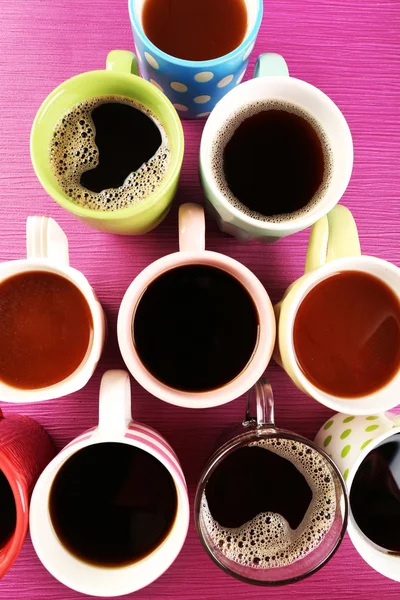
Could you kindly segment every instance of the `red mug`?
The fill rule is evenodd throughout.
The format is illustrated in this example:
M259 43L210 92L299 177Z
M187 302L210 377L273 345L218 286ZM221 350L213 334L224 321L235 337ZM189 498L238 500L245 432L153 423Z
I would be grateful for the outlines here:
M4 576L19 555L28 530L29 499L35 483L40 474L55 454L55 449L47 432L35 421L30 418L20 415L12 414L4 416L0 408L0 473L1 481L0 492L4 496L0 500L0 506L4 509L5 503L9 509L9 531L5 528L0 538L0 578Z

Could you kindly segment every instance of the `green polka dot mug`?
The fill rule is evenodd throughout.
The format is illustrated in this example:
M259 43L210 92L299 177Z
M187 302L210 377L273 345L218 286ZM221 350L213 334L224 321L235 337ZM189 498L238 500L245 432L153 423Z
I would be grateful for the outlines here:
M390 412L365 416L353 416L342 413L338 413L331 417L320 429L315 438L315 443L326 451L338 466L346 482L349 493L356 474L360 466L371 451L382 443L400 432L400 416ZM400 555L385 551L377 546L366 537L357 525L351 510L351 502L350 507L348 526L348 532L354 546L362 558L376 571L393 580L400 581Z

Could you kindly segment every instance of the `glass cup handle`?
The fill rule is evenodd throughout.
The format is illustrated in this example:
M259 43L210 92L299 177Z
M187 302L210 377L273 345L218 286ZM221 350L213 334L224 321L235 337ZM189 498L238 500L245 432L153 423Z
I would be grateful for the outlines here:
M54 219L43 216L30 216L27 218L26 229L27 259L47 259L60 264L68 266L69 262L68 240L64 232Z
M201 205L193 203L187 203L180 206L179 211L179 250L182 252L197 252L205 250L205 223L204 210Z
M247 398L246 414L243 424L246 427L255 425L257 428L266 426L275 427L274 420L274 401L272 388L268 380L264 378L260 378L252 388L248 391Z
M124 435L132 419L131 412L131 396L130 381L128 373L123 370L110 370L105 372L102 378L100 387L99 408L99 417L98 430L100 434L119 437Z

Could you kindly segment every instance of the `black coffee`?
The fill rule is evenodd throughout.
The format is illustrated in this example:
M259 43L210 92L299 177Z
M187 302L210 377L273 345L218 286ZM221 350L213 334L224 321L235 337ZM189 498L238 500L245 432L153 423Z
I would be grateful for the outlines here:
M98 210L115 210L132 205L145 199L160 185L169 163L169 152L167 136L159 120L144 106L128 98L116 96L94 98L78 104L71 108L57 124L53 133L50 151L50 159L53 171L60 186L70 199L79 205Z
M171 529L175 519L177 507L177 495L173 479L165 467L155 458L143 450L121 443L100 443L82 449L67 460L55 478L51 491L49 504L52 523L60 540L68 550L82 560L93 564L112 567L131 564L148 555L162 543Z
M227 199L241 211L261 220L283 221L308 211L319 198L330 178L330 150L321 127L312 117L294 106L276 102L255 103L233 116L220 133L214 148L213 164L218 183Z
M152 375L165 384L173 388L186 391L199 392L215 389L227 384L242 372L254 352L258 337L258 316L256 308L248 292L238 280L221 269L203 265L192 265L174 268L161 275L149 285L139 302L134 315L132 330L133 338L139 358Z
M400 434L396 434L386 440L368 454L359 467L352 483L350 494L350 505L355 521L363 533L374 543L391 552L400 553Z
M212 541L227 558L243 565L258 568L285 567L303 557L316 548L324 538L334 521L336 506L335 484L330 469L317 451L302 443L283 438L263 439L236 450L225 458L210 475L202 499L202 520Z
M0 471L0 552L13 534L16 526L16 507L13 493L9 483L6 477L2 471Z

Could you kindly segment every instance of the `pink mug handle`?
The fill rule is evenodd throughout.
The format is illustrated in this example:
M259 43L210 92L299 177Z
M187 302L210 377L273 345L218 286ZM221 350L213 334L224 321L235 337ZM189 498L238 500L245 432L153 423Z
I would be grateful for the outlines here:
M180 206L179 211L179 248L181 252L197 252L205 250L205 223L204 210L201 205L193 203L187 203Z

